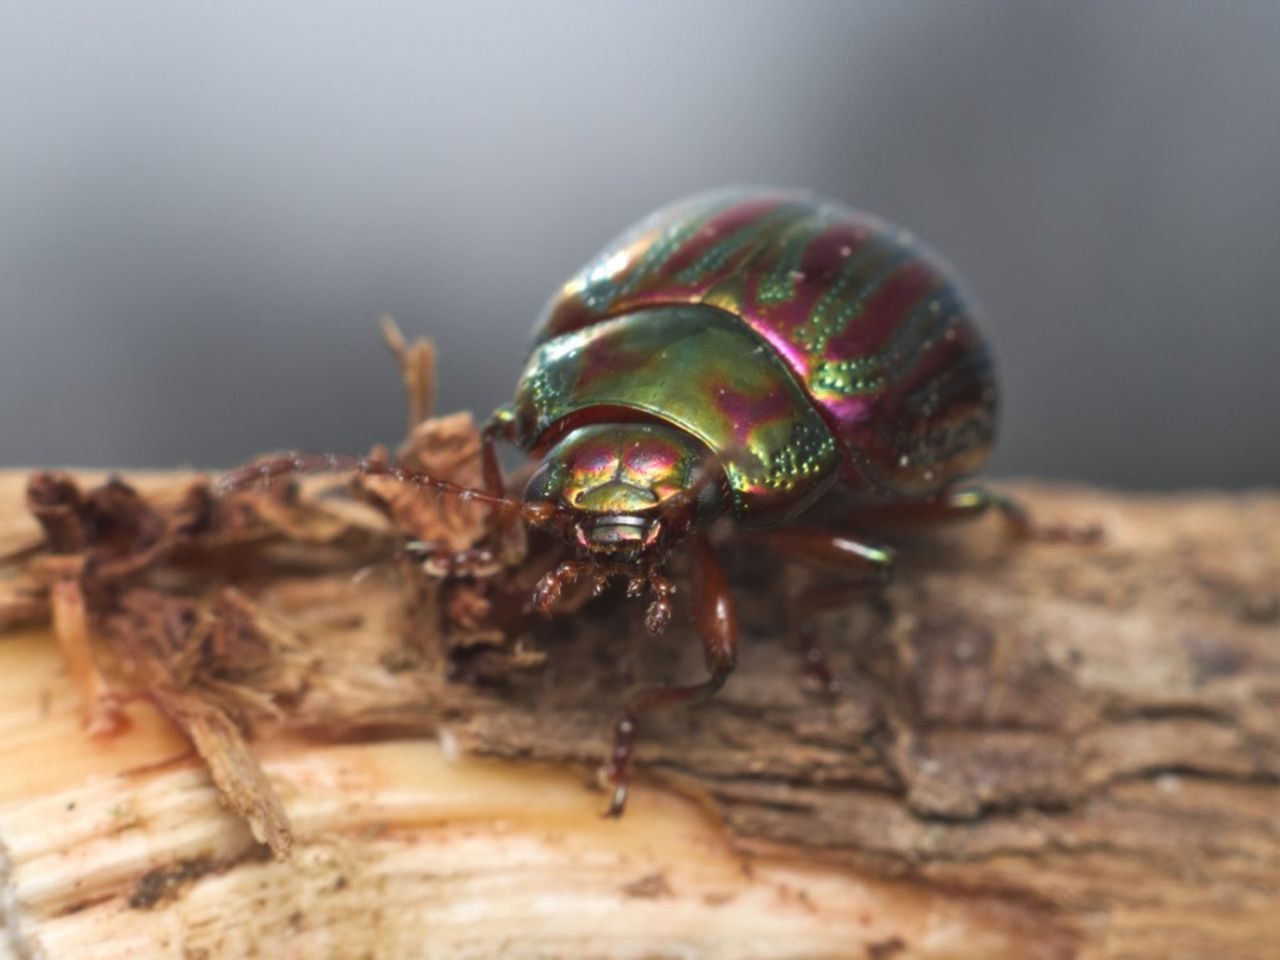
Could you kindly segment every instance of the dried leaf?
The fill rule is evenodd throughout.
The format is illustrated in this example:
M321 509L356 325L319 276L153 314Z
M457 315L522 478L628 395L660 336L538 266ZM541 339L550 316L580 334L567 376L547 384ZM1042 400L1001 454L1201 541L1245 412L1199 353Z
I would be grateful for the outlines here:
M481 504L397 481L393 477L359 477L354 483L357 492L387 515L394 529L406 539L429 543L451 552L469 549L487 535L491 510ZM399 464L407 469L472 488L482 487L479 432L469 414L461 413L425 421L418 426L399 452ZM374 451L374 458L386 459L386 451Z

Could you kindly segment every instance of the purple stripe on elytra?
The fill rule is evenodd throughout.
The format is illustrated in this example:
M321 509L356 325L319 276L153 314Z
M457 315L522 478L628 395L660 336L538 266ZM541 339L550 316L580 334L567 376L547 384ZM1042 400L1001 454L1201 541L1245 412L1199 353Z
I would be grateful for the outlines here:
M914 491L923 480L912 464L922 443L935 453L954 449L956 470L985 458L992 430L991 403L977 398L994 389L990 361L961 291L952 283L948 267L904 233L859 211L792 194L748 190L699 197L663 211L645 222L646 234L629 233L630 243L612 246L596 262L616 271L615 275L569 285L546 313L541 339L649 307L707 303L749 325L802 386L815 410L840 440L846 457L878 472L889 489L898 481ZM764 411L726 411L739 425L744 417L769 422ZM589 303L574 294L608 294Z

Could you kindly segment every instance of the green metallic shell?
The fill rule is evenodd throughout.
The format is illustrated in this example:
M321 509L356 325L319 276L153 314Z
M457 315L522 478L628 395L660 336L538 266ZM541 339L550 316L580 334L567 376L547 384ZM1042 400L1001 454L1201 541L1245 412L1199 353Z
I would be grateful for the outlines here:
M927 499L977 471L987 459L996 432L997 388L991 352L970 300L949 265L907 233L871 215L809 194L763 188L730 188L692 197L655 212L610 244L554 295L534 328L539 344L635 312L687 303L716 308L752 330L786 366L836 438L844 461L840 480L851 494L867 500Z
M722 459L732 489L735 515L746 524L775 522L804 509L836 480L842 461L836 438L791 374L764 340L733 316L707 305L679 305L633 312L548 339L534 349L516 391L516 420L521 446L534 450L552 425L596 409L625 408L676 425L701 440Z

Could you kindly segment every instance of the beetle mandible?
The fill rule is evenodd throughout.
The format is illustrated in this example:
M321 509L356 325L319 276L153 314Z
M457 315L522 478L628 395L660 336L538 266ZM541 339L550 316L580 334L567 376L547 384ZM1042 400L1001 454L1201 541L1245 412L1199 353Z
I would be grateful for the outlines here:
M548 614L567 585L584 577L599 586L613 576L626 578L629 594L651 593L645 624L658 633L671 617L673 585L662 572L666 556L682 543L691 553L692 605L710 676L697 684L645 688L627 700L614 728L614 747L603 771L613 787L610 814L623 810L638 714L695 700L718 691L735 667L738 637L727 579L707 536L711 523L727 516L789 557L842 567L876 581L887 581L893 552L848 530L806 522L819 502L852 518L891 514L928 520L972 516L997 506L1022 534L1032 531L1025 513L1003 496L958 484L985 464L994 438L997 397L991 350L950 266L904 231L875 217L809 194L769 189L732 188L701 194L657 211L621 235L553 296L535 327L534 344L510 405L498 409L482 431L485 490L477 491L363 458L321 455L276 456L226 476L224 489L287 473L338 470L385 474L494 505L493 546L513 516L562 536L576 553L541 578L532 603ZM501 438L532 456L537 466L519 498L509 495L495 449Z

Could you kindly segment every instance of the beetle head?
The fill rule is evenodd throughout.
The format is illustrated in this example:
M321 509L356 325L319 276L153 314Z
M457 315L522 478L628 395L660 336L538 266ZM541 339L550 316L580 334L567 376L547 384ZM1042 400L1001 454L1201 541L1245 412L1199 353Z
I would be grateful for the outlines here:
M623 563L658 558L692 526L706 526L726 509L725 476L717 458L702 442L676 427L660 423L614 423L585 426L571 431L545 453L539 468L528 482L523 502L535 512L541 506L558 518L562 534L575 543L584 558Z

